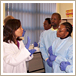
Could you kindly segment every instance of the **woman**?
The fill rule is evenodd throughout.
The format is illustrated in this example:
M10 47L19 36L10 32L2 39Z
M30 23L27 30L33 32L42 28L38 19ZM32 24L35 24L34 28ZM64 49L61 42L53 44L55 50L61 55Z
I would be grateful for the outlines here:
M9 15L7 16L6 16L4 20L3 19L4 24L3 28L4 27L7 21L11 19L15 19L13 16ZM29 39L31 38L27 37L27 43L25 45L26 48L28 49L30 45L31 40ZM26 31L24 29L23 32L22 37L24 37ZM3 37L4 39L4 36ZM24 40L23 41L24 43Z
M57 32L57 36L58 38L53 42L52 47L50 46L48 50L50 55L49 60L51 61L48 63L52 62L52 66L54 74L55 73L61 73L74 72L72 71L68 71L67 72L67 68L70 64L72 67L73 63L73 39L71 37L72 30L72 26L69 22L66 22L62 23L59 27ZM62 64L61 67L64 63L64 62L68 63L68 64L65 69L64 71L62 68L60 68L60 64ZM73 68L69 68L68 70L71 70Z
M48 66L47 62L45 60L48 57L48 51L45 49L44 48L46 48L46 46L45 45L47 45L48 46L48 43L46 38L46 32L48 31L50 33L50 30L51 30L51 21L50 21L51 19L50 18L45 18L45 21L43 22L44 31L41 33L41 35L40 35L40 42L39 42L40 52L41 52L43 58L44 68L45 68L45 73L50 73L51 72L51 68ZM45 34L45 37L42 36ZM45 39L45 42L44 42ZM45 44L45 45L44 44Z
M6 73L27 73L26 64L25 60L26 61L28 61L32 59L33 57L33 55L32 55L36 50L33 49L28 51L25 47L21 39L19 38L21 37L23 32L23 27L22 29L20 20L15 19L12 19L8 20L5 24L5 26L3 32L4 39L3 40L3 72Z

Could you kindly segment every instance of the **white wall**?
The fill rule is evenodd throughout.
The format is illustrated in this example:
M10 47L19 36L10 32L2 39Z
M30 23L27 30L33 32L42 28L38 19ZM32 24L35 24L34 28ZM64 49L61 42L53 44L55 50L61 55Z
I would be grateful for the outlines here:
M3 21L5 17L5 3L3 3Z
M63 18L66 18L66 10L74 9L73 8L73 3L57 3L57 7L56 11L61 14L62 19Z

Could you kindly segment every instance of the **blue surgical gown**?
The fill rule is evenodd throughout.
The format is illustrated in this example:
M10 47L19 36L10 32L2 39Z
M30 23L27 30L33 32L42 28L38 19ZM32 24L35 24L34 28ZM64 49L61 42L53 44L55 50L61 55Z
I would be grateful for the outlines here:
M48 50L48 48L52 45L53 41L57 38L56 33L58 31L52 31L50 28L49 30L45 30L45 31L41 33L40 38L40 49L43 59L45 70L46 73L52 73L52 68L47 64L48 63L44 60L49 57Z
M74 68L73 67L68 69L68 67L70 67L72 65L73 65L73 39L70 37L68 37L64 39L57 38L53 43L52 46L53 54L57 56L55 60L54 62L53 60L53 67L52 68L54 73L64 73L71 72L69 73L74 72L70 70ZM60 63L63 61L69 61L71 64L70 66L68 65L66 69L66 71L61 71L60 68Z

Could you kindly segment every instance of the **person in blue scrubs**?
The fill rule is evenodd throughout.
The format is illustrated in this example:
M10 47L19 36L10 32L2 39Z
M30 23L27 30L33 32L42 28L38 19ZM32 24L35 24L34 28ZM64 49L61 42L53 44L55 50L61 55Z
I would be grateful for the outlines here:
M51 29L52 25L51 27L51 21L50 20L52 19L48 18L45 18L45 21L43 23L44 30L48 30ZM34 47L39 47L41 45L37 44L40 42L36 43L38 42L34 42ZM42 34L44 31L41 33Z
M40 50L43 58L44 64L45 62L44 68L45 66L45 73L52 73L52 68L48 65L48 61L47 61L49 57L48 49L52 44L55 38L56 40L57 36L56 37L57 28L58 28L61 21L61 17L59 13L53 13L51 17L51 26L53 27L48 30L45 30L40 36Z
M72 68L73 64L73 40L71 36L72 30L72 26L69 22L65 22L61 24L58 28L57 33L57 37L59 38L56 38L52 45L52 46L49 47L48 51L50 55L49 58L50 62L52 62L52 65L53 73L68 73L68 72L72 73L73 71L73 66Z

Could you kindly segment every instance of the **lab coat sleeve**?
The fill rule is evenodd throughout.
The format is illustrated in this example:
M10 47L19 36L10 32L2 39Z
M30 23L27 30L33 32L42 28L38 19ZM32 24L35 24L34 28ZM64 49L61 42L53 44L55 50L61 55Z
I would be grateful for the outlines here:
M66 56L67 57L57 56L55 61L60 64L62 61L69 61L72 65L73 63L73 46L72 45L69 47L68 48Z
M14 53L11 48L6 47L8 48L5 47L7 46L3 46L3 59L7 64L15 66L22 62L23 61L25 61L30 54L30 52L24 47L21 48L21 50L18 50L18 51ZM21 45L23 46L25 45Z
M68 65L66 68L66 72L69 73L73 73L73 65Z
M70 63L72 65L68 65L66 68L66 72L69 73L73 73L73 47L72 44L68 50L70 51L68 51L68 55L67 59Z
M43 32L40 36L40 49L42 56L45 61L46 57L47 59L48 57L45 46L43 38Z
M73 45L71 45L68 50L67 56L67 60L71 63L72 66L73 64Z
M27 57L25 61L29 61L29 60L33 59L33 55L32 55L28 57Z
M62 61L67 61L67 59L62 57L63 56L57 56L55 60L55 63L56 61L59 65Z

